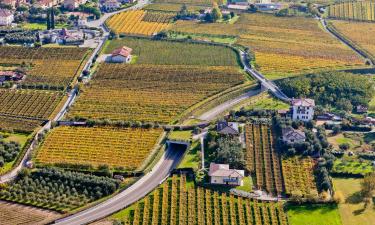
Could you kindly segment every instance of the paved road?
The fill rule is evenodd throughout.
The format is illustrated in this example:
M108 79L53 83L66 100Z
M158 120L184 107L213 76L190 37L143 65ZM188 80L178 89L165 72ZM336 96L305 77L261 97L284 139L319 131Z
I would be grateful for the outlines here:
M256 95L260 93L261 92L259 88L258 90L251 90L246 93L228 101L223 103L208 111L199 116L198 119L206 121L210 121L215 119L218 116L229 109L230 109L237 104L246 99Z
M248 57L246 53L241 51L241 60L244 65L244 70L249 73L260 82L262 86L269 90L273 95L283 101L289 102L291 99L284 94L278 87L278 86L271 81L267 79L259 72L252 68L251 67L248 63L247 57L248 59Z
M127 189L108 200L99 204L98 205L73 215L56 221L55 224L62 225L76 225L87 224L91 222L95 221L108 216L132 204L141 199L153 190L165 180L169 176L171 171L176 167L184 155L184 151L180 150L176 150L172 148L169 148L164 155L153 169L153 170L144 176L134 184Z

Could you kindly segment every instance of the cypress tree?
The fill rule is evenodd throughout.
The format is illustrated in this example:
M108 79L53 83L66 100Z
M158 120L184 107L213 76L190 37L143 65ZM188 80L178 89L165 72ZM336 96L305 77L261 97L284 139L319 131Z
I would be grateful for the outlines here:
M54 29L55 29L55 22L54 13L54 9L52 6L51 15L51 28Z
M47 30L50 30L51 28L51 26L50 21L51 23L50 18L50 14L48 11L47 16Z

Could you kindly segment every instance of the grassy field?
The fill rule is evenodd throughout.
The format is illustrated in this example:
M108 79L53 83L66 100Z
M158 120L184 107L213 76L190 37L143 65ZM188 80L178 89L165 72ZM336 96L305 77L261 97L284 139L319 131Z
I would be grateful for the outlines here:
M183 4L167 3L155 3L147 5L144 9L146 10L153 11L159 11L172 12L176 13L180 11ZM198 11L205 8L204 6L188 5L187 8L189 12L200 12Z
M45 23L23 23L21 26L22 28L32 30L43 30L47 29L47 24ZM59 23L55 25L56 29L63 28L67 28L70 26L67 24L59 24Z
M193 21L178 21L172 26L171 30L183 32L203 34L230 35L239 37L237 43L250 48L255 54L255 64L260 71L266 74L268 78L275 79L299 74L312 71L349 68L353 66L363 65L361 59L347 47L338 41L322 29L317 21L310 18L276 17L272 15L262 14L257 13L255 14L242 14L236 23L232 24L212 23L200 23Z
M4 139L5 142L12 142L10 141L18 142L22 147L25 144L29 137L30 136L25 134L19 133L14 133L0 132L0 136L6 137Z
M95 169L102 165L107 165L113 169L131 171L135 170L141 166L154 148L162 132L160 129L120 129L109 127L57 127L50 132L41 146L38 150L35 159L36 164L45 165L59 165L64 167L66 165L89 165Z
M372 38L375 34L375 25L372 23L359 22L334 20L332 23L333 25L337 30L339 32L347 38L363 49L370 54L373 59L375 59L375 44Z
M192 137L192 131L190 130L186 130L188 131L173 131L169 134L168 139L171 140L176 140L187 141L191 141Z
M236 105L235 110L239 110L241 108L245 108L246 110L259 109L267 109L274 110L285 109L285 110L290 108L289 104L286 103L280 100L279 100L267 93L262 93L262 94L252 97L243 102L241 102L237 107Z
M183 159L179 165L178 168L192 168L195 170L199 169L201 161L200 156L200 150L199 152L200 146L200 142L198 141L196 141L191 144L190 148L186 153Z
M244 81L244 77L243 73L239 71L237 67L222 67L180 66L158 65L137 65L103 64L90 84L83 88L83 92L68 114L68 118L77 118L75 117L98 119L104 118L119 121L140 121L149 122L170 123L178 119L181 114L190 107L206 98L229 88L237 85Z
M339 210L342 220L342 225L351 225L355 224L360 225L370 225L374 224L375 218L375 211L372 206L369 206L367 210L363 210L363 204L359 196L360 186L361 179L351 178L334 178L333 181L334 187L336 191L340 191L344 196L344 202L339 205Z
M334 204L314 205L308 204L310 205L306 205L288 206L287 209L288 219L290 225L340 225L342 224L338 208L338 206ZM343 218L344 220L347 218Z
M111 41L107 46L104 53L110 53L114 50L125 45L133 49L133 54L137 56L137 64L178 65L187 65L222 66L237 66L238 64L236 53L232 49L223 47L213 46L201 44L190 44L177 42L159 41L154 41L149 39L126 38Z

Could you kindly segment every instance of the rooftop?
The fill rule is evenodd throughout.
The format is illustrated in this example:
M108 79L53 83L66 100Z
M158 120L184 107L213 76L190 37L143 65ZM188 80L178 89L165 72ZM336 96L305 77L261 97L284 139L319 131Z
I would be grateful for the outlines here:
M229 169L229 165L227 164L219 164L211 163L210 166L209 172L209 176L224 177L244 177L244 170L241 170Z
M306 107L315 106L315 101L312 99L306 98L303 98L299 99L292 99L291 104L294 106L302 106Z

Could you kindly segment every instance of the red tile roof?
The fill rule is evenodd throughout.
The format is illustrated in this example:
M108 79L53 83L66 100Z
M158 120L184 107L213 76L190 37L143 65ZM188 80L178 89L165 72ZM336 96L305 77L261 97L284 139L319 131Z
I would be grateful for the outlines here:
M124 46L121 48L117 49L112 52L112 56L116 56L118 55L122 56L127 57L130 55L131 55L132 49L128 47Z
M313 99L303 98L301 99L293 99L291 103L292 103L293 106L303 106L307 107L311 106L315 106L315 101Z
M10 10L4 9L0 9L0 17L7 17L12 15L12 12Z

